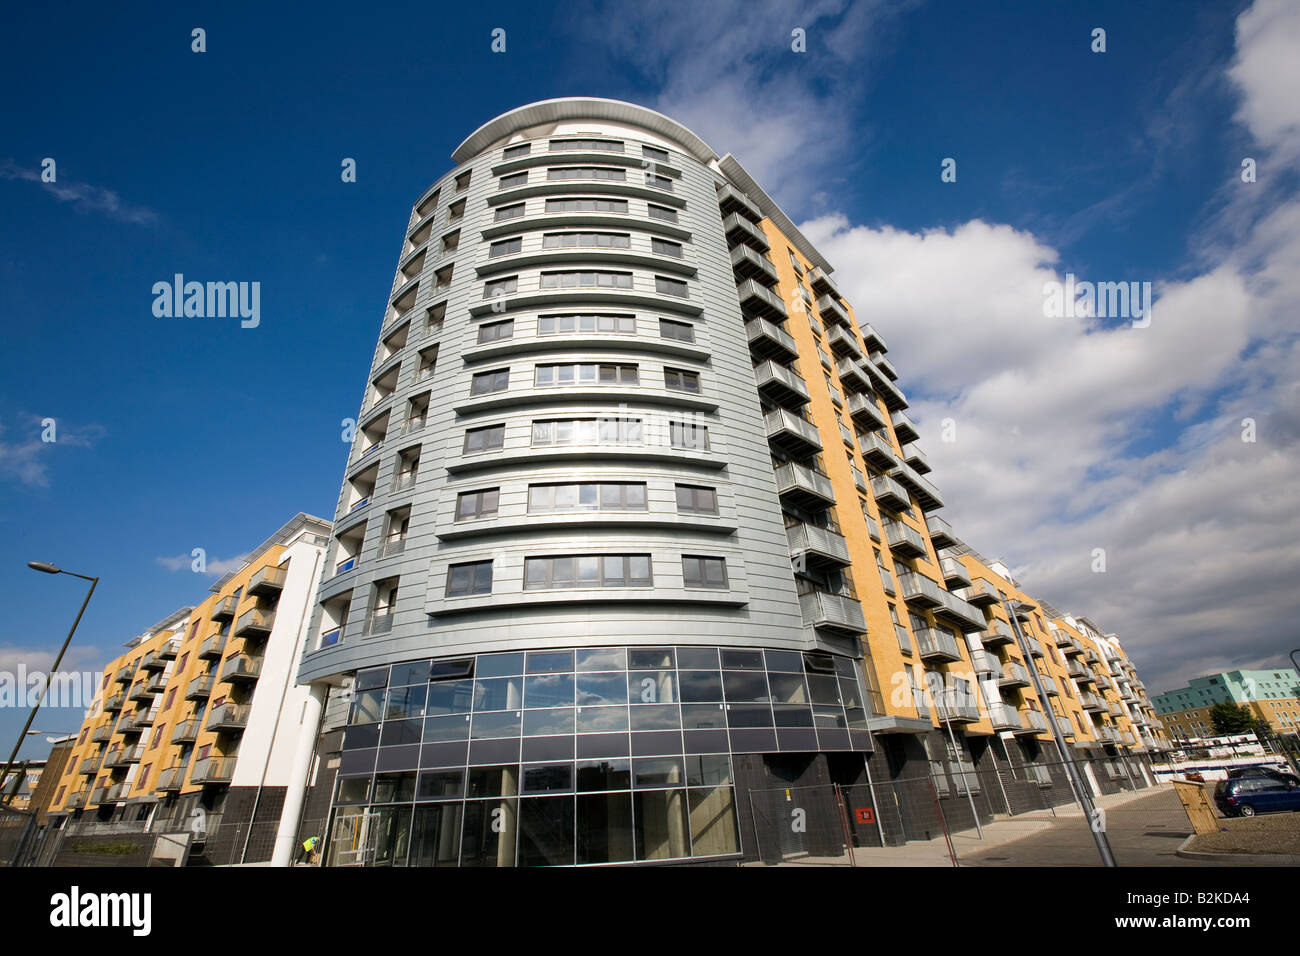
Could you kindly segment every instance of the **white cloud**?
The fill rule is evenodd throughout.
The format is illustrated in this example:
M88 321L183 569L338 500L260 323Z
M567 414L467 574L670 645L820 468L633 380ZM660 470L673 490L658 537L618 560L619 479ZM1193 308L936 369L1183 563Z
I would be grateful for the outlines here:
M100 425L91 425L72 427L55 418L52 434L54 441L43 441L43 435L47 433L44 416L23 414L17 417L21 424L11 439L5 439L7 428L0 423L0 477L9 477L31 487L47 487L49 483L50 456L56 454L59 447L89 448L94 446L105 431Z
M37 170L19 166L10 159L0 164L0 178L38 183L42 188L60 202L70 203L78 213L100 213L120 221L141 224L150 224L158 220L157 214L153 210L125 202L116 192L82 182L65 180L45 183Z
M240 569L247 564L248 554L227 559L213 558L205 558L203 569L202 573L210 577L218 577ZM173 572L186 571L192 571L195 559L191 553L172 556L163 556L155 558L156 563L168 570Z

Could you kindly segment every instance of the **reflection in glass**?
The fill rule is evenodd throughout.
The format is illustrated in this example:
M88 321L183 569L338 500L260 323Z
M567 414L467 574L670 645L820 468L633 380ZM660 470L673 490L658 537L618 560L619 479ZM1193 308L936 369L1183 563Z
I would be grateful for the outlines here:
M462 805L458 802L420 806L415 809L411 843L410 866L456 866L458 862L462 827Z
M646 860L679 858L689 855L686 790L652 790L634 792L635 834L636 859Z
M574 705L575 683L573 674L557 674L555 675L532 676L526 677L524 700L524 706L528 709L563 706L570 707Z
M519 711L504 711L489 713L478 713L474 715L471 730L471 738L476 739L482 739L519 736L521 728L521 717Z
M523 736L539 736L561 734L571 734L575 732L574 710L570 708L529 711L524 711Z
M626 650L622 648L599 648L595 649L582 649L577 651L577 671L595 671L616 670L621 671L626 669Z
M660 670L656 671L629 671L627 680L630 700L634 703L669 703L678 701L676 687L676 672L671 670Z
M519 811L519 843L518 866L572 865L574 858L574 796L567 795L560 797L541 797L521 800Z
M677 729L680 725L679 707L675 704L659 704L657 705L633 705L630 709L632 730L650 730Z
M466 867L510 867L515 865L515 846L517 823L518 799L497 799L480 801L469 801L465 803L460 864Z
M628 710L626 706L610 706L608 707L584 707L579 709L577 716L577 733L604 733L625 731L629 729Z
M423 739L425 743L460 741L467 739L470 725L467 715L456 715L452 716L426 718L424 722L424 734Z
M459 680L435 683L428 685L426 708L425 713L431 715L469 713L472 703L474 682L470 680Z
M597 791L631 789L630 761L624 758L578 762L576 771L578 791Z
M577 702L579 706L584 707L606 704L618 704L627 702L627 683L624 674L620 673L603 673L579 674L577 678Z
M710 789L689 791L690 811L691 847L693 856L706 856L739 852L739 847L733 788L729 786L720 786Z
M697 704L693 705L683 704L681 708L683 727L687 729L727 729L727 714L722 704Z
M523 684L523 677L511 677L485 680L481 679L475 681L473 709L477 712L486 711L517 710L522 708Z
M632 795L628 793L611 793L607 794L581 794L576 799L576 860L577 864L619 862L634 859L634 844Z
M487 678L523 674L524 656L523 652L513 652L482 655L477 656L475 668L475 675L479 678Z
M540 674L574 671L574 656L572 650L565 651L532 651L527 653L527 661L526 674Z
M721 675L716 671L681 671L678 675L680 686L680 697L683 702L717 702L723 700Z

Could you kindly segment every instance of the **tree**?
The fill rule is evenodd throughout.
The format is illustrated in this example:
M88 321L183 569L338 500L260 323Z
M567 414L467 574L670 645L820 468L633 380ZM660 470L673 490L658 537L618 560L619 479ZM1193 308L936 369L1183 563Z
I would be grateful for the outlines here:
M1215 736L1226 736L1246 734L1252 732L1255 726L1255 718L1253 713L1248 707L1235 705L1227 700L1213 706L1210 710L1210 719Z

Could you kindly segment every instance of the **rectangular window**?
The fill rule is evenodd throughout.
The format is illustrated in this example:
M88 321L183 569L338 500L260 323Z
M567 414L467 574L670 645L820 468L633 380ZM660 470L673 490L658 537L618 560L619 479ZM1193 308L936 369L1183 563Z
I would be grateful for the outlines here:
M471 395L481 395L506 390L509 385L509 368L495 370L476 373L472 378Z
M525 143L506 147L503 151L502 158L507 160L521 157L529 155L531 148L531 143Z
M504 424L500 424L470 429L466 431L463 453L468 454L501 449L503 445L505 428Z
M801 277L805 274L802 266L796 257L793 250L788 250L789 258L792 266L797 275Z
M460 230L456 230L443 236L441 240L441 250L444 254L458 250L460 234Z
M656 275L655 280L656 292L660 294L681 297L688 297L688 288L686 282Z
M449 218L448 222L453 222L463 218L466 206L466 200L463 199L456 202L449 204L448 208Z
M539 318L538 331L539 335L586 333L617 334L635 334L636 330L635 316L627 315L584 314L543 316Z
M676 390L698 394L701 390L699 374L693 371L664 368L665 387L670 390Z
M688 323L665 319L659 319L660 337L689 343L693 343L695 339L693 331L693 326Z
M532 446L542 446L598 444L639 444L641 440L641 419L608 417L604 418L566 419L534 421L532 428Z
M668 191L672 191L673 187L672 180L668 177L652 173L647 173L645 179L646 184L652 187Z
M535 373L535 384L540 387L580 385L607 384L634 385L638 384L638 367L634 365L598 364L557 364L553 365L537 365Z
M549 233L544 236L543 245L544 249L581 247L586 248L630 248L630 236L626 234L588 232L568 232L566 233Z
M454 181L455 185L455 190L459 192L467 189L470 183L473 170L469 170L456 177Z
M619 588L624 587L648 587L652 585L649 554L626 555L588 555L525 558L524 589L543 589L589 587Z
M541 288L548 289L581 288L587 287L632 289L632 277L631 273L587 271L579 272L559 272L543 273L541 277Z
M521 252L522 248L522 237L514 237L512 238L498 241L491 244L489 250L489 257L497 257Z
M513 338L514 319L507 320L490 323L480 326L478 334L478 344L484 344Z
M454 265L449 265L444 268L439 270L434 273L435 283L435 291L445 289L449 287L453 275Z
M463 492L458 495L455 520L460 521L496 516L498 512L499 488L493 488L467 492Z
M451 565L448 570L446 596L453 597L492 593L492 560Z
M646 511L646 485L642 483L580 483L576 484L549 484L529 485L529 512L600 511Z
M679 243L657 238L652 238L652 251L656 254L680 258L683 256L683 246Z
M685 586L689 588L703 588L718 589L727 587L726 563L724 558L683 555L682 560L683 574Z
M513 174L501 177L499 181L499 189L507 189L522 186L526 184L528 179L528 172L520 172Z
M511 277L495 280L485 283L483 297L486 298L491 298L495 296L507 295L515 293L518 287L518 276Z
M549 181L557 181L579 179L592 179L612 181L625 181L626 177L625 169L616 168L590 167L575 166L571 167L551 168L547 170L547 177Z
M679 513L716 515L718 512L716 490L710 487L678 484L675 486L677 509Z
M654 204L648 204L647 208L648 214L651 218L672 223L678 222L678 215L676 210L671 208L659 206Z
M566 139L564 140L553 140L549 142L550 151L587 151L624 152L624 143L620 141L593 139Z
M578 199L546 199L545 208L546 213L599 212L624 214L628 212L627 200L585 198Z
M670 156L667 151L654 147L642 145L642 155L646 158L661 162L668 163Z
M707 427L683 422L670 422L670 439L672 448L709 451L708 431Z
M494 219L497 222L506 221L525 216L525 203L520 203L499 207L495 210Z

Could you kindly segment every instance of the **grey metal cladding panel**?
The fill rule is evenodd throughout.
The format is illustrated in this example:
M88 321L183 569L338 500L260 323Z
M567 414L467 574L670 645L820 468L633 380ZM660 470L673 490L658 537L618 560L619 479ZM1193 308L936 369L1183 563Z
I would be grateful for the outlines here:
M414 382L423 337L413 335L404 350L397 387L388 404L394 410L389 436L400 431L406 400L432 388L428 425L416 435L388 438L379 452L379 477L367 511L364 543L356 570L322 580L321 597L353 592L344 644L313 652L320 633L321 609L315 611L301 678L308 680L391 660L488 648L503 644L540 647L556 644L663 641L811 647L814 638L802 623L751 362L711 170L683 156L673 193L687 202L679 223L692 232L692 259L700 272L690 283L690 301L704 310L696 322L709 353L707 362L681 361L680 366L700 369L707 398L719 406L709 434L725 452L725 470L683 462L604 459L588 462L537 459L465 474L449 474L445 467L447 448L458 450L466 424L532 418L537 408L515 408L460 417L451 406L467 399L472 371L507 365L532 365L540 355L466 364L462 353L476 344L476 327L498 316L472 321L467 309L482 299L482 284L473 267L486 259L488 243L478 233L493 217L485 199L498 188L490 172L496 150L475 159L469 191L457 197L446 192L463 167L445 174L432 235L435 242L446 230L446 204L467 196L459 249L447 256L427 255L412 322L419 328L426 308L446 298L447 308L434 377ZM651 553L680 577L680 553L725 554L744 580L743 604L647 603L624 599L523 607L430 617L427 608L440 602L445 586L445 565L499 549L521 565L524 554L578 553L580 542L596 551ZM497 485L519 496L529 480L561 480L566 477L651 481L662 497L676 480L718 486L726 523L735 531L719 533L685 523L679 528L529 526L527 533L439 538L442 529L456 530L452 510L458 490ZM393 630L383 637L360 637L376 579L401 577ZM377 558L387 508L410 501L412 514L404 553L385 559ZM413 491L392 492L398 450L421 445L420 474ZM450 288L434 296L431 276L449 260L456 263ZM674 364L677 360L633 349L644 365ZM641 323L656 310L636 309ZM337 545L331 545L328 566L332 569ZM608 414L608 406L584 406Z

